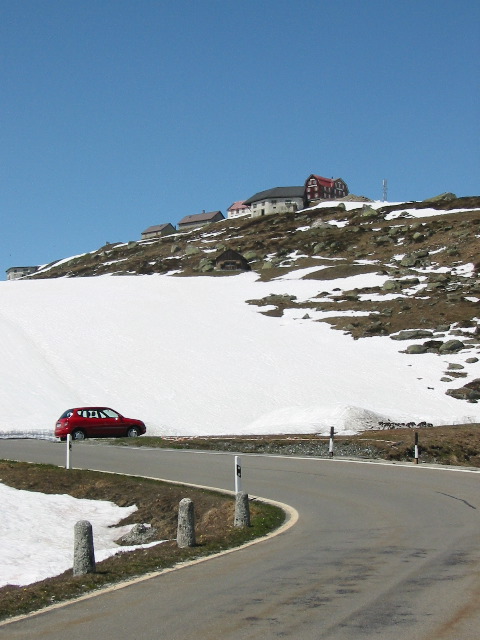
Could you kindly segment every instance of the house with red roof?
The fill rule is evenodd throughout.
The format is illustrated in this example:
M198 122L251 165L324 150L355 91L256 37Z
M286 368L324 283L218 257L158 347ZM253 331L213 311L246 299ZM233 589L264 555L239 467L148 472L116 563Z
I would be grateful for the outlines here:
M312 173L305 182L305 198L308 206L316 202L316 201L332 199L339 199L347 196L349 193L348 187L344 180L340 178L326 178Z
M251 216L251 211L250 207L246 206L243 201L235 201L227 210L227 216L230 220L230 218L246 217Z

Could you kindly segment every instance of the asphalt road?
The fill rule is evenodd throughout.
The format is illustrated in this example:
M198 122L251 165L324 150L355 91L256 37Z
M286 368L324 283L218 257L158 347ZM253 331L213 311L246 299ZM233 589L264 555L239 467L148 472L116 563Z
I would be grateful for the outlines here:
M335 460L243 456L243 489L251 494L287 503L299 512L299 522L279 536L233 553L176 570L142 582L0 626L0 639L34 639L171 640L266 640L279 638L357 640L377 638L381 640L477 640L480 636L480 474L410 465L364 464ZM132 449L76 442L72 455L73 466L152 476L233 490L233 455L182 451ZM65 445L39 441L1 441L0 457L64 465Z

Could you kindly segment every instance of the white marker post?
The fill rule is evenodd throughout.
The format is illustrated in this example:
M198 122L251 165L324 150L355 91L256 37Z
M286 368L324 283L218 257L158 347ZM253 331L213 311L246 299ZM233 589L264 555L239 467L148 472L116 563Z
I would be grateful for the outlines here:
M238 493L242 491L242 483L241 479L242 475L241 460L239 456L235 456L235 493Z
M414 464L418 464L419 462L419 455L418 436L418 432L415 432L415 436L414 455Z
M334 453L334 427L331 427L330 430L329 450L329 456L332 457L333 457Z
M70 454L72 447L72 438L71 434L68 434L66 438L66 469L70 469L71 468L70 459Z

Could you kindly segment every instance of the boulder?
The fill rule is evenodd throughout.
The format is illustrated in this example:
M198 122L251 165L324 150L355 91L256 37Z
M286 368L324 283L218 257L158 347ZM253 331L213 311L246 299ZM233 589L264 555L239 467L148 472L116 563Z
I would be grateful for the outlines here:
M411 330L401 330L398 334L389 336L394 340L407 340L418 339L428 337L432 337L433 335L432 331L420 329L415 329Z
M462 387L457 389L447 389L446 394L457 399L461 399L476 403L480 398L480 379L476 379L471 382L466 384Z
M414 344L407 347L407 348L404 353L411 354L422 354L427 352L427 347L423 346L425 345Z
M382 290L385 291L397 291L401 289L401 286L399 282L394 280L386 280L382 286Z
M424 200L423 201L423 202L432 203L447 202L458 199L457 198L457 197L454 193L450 192L446 192Z
M439 353L448 353L457 352L465 348L465 344L459 340L453 339L445 342L439 349Z
M117 540L117 544L126 545L134 545L145 544L155 539L157 535L157 531L155 527L148 526L145 524L135 524L132 528L130 532L126 534Z

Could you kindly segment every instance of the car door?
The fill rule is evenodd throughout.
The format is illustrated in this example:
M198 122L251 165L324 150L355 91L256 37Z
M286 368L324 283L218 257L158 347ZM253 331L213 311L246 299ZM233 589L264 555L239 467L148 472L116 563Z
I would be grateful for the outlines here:
M104 426L103 421L100 417L98 409L90 409L83 414L87 413L85 422L87 429L87 436L100 436L104 435Z
M105 437L113 437L123 435L124 428L120 414L113 410L108 408L103 408L98 410L98 413L101 426L102 435Z

